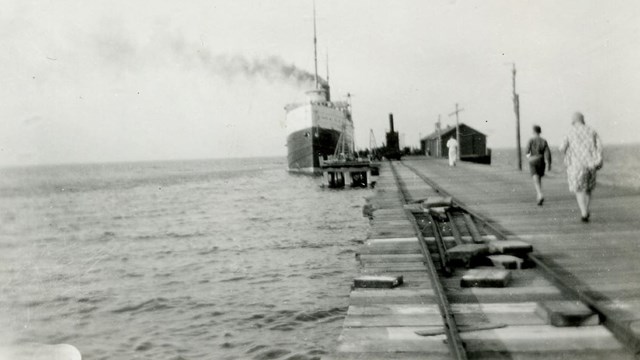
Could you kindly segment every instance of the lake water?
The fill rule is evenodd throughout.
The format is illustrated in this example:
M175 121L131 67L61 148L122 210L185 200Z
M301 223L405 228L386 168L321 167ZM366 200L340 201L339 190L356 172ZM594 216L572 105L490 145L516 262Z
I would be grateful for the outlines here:
M349 288L356 266L354 251L367 235L368 222L360 210L370 190L334 191L320 188L317 179L285 173L285 159L248 159L64 166L1 169L0 188L0 342L72 343L88 359L316 359L335 346L347 308Z

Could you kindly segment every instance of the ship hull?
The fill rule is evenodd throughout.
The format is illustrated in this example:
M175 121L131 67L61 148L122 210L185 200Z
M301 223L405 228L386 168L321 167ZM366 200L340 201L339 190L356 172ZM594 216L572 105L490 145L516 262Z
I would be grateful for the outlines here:
M295 107L287 112L286 124L288 132L287 141L288 163L288 170L292 172L311 174L323 174L320 165L320 158L326 159L334 154L340 142L344 145L345 152L353 152L353 125L348 111L329 102L310 103Z
M288 159L288 167L289 171L293 172L311 174L321 174L320 165L320 158L326 159L328 155L333 155L339 140L341 132L333 129L314 128L310 128L304 129L290 133L287 139Z

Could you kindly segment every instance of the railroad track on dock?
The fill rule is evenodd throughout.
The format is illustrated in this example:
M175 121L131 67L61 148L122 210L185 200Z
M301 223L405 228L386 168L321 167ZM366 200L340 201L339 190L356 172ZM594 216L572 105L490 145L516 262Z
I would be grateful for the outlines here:
M602 323L620 341L634 354L636 358L640 358L640 340L625 320L621 318L605 307L601 306L600 300L602 299L600 294L587 291L582 291L574 285L576 280L569 274L562 273L535 253L531 253L526 256L543 275L557 286L565 293L588 306L596 312ZM413 167L403 162L400 163L407 168L438 193L452 198L456 205L472 216L475 221L481 223L495 236L499 239L504 240L508 238L512 234L507 230L474 211L470 207L458 200L437 183L430 179ZM392 165L394 176L397 175Z
M459 360L465 360L468 358L464 344L461 338L457 324L443 286L439 278L437 269L430 251L426 244L422 231L424 227L419 224L418 221L409 210L405 210L410 221L418 238L427 269L427 273L431 280L434 291L435 291L438 304L443 320L444 327L449 347L453 358ZM393 164L390 162L393 175L400 190L405 204L410 202L408 195L402 184L402 182ZM440 268L448 273L448 270L442 261L445 255L443 250L444 245L436 240L441 265Z
M418 213L405 207L405 211L418 238L424 259L425 268L433 289L442 320L451 358L460 360L469 358L468 347L460 333L465 331L483 330L501 327L501 324L490 324L482 323L477 325L466 323L463 330L451 305L466 303L455 299L455 287L447 286L447 279L457 271L451 264L448 253L451 248L463 244L485 244L487 236L500 240L506 240L512 235L505 229L475 212L452 196L453 210L435 218L430 212ZM609 313L607 309L599 306L597 295L579 290L567 279L567 275L559 272L535 254L526 254L518 266L528 267L530 273L539 273L558 289L563 295L542 296L543 300L558 299L581 302L593 310L604 326L623 344L636 355L639 347L636 338L629 327ZM452 197L442 187L411 166L402 162L389 162L390 168L399 190L404 204L416 203L415 199L406 181L413 181L414 188L420 188L416 183L422 182L423 186L431 189L441 196ZM401 176L395 164L400 164L412 174L413 178L409 180ZM483 300L471 297L469 303L483 304ZM577 346L575 350L575 354L589 354ZM472 266L467 262L466 269Z

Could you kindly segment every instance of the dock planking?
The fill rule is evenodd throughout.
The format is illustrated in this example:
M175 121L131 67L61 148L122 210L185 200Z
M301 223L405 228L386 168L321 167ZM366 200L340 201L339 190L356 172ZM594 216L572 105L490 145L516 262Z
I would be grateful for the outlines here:
M336 351L322 358L331 359L452 359L445 335L421 336L416 333L441 334L443 327L443 319L437 304L437 298L424 266L419 241L403 208L403 198L387 163L381 169L375 197L368 199L374 210L370 213L371 227L369 238L357 253L363 275L377 275L404 276L404 284L394 289L352 289L349 300L350 304ZM600 324L587 329L580 327L558 329L548 324L536 311L540 302L567 301L566 295L534 269L513 270L509 286L502 288L461 288L460 281L467 269L456 269L451 276L442 281L470 358L479 359L595 359L609 358L632 359L631 355L611 333ZM446 246L455 247L457 239L472 244L474 237L488 243L496 238L481 227L470 229L466 226L467 219L454 219L461 233L447 232L444 236ZM411 199L422 199L438 194L410 171L395 166ZM428 248L435 248L435 238L424 236ZM437 253L432 251L434 261L439 261ZM475 329L465 333L466 328ZM489 329L481 331L483 325Z
M591 222L585 224L579 221L579 214L575 198L568 190L565 172L553 171L542 179L545 198L544 206L538 207L535 203L535 194L528 171L463 163L452 169L444 161L418 158L403 161L408 165L437 184L447 193L493 224L512 239L523 240L533 245L535 254L582 292L588 293L604 304L616 303L618 307L609 307L612 316L617 317L630 326L640 319L640 308L625 304L636 304L640 299L640 257L640 191L603 185L599 185L593 193ZM639 333L635 340L636 352L640 337Z

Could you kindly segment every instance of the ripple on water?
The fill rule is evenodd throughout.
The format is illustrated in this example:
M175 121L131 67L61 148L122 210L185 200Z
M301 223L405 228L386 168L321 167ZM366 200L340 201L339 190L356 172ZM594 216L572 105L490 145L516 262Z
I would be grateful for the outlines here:
M146 351L152 348L153 346L153 344L152 343L148 341L145 341L139 344L135 347L135 351L141 352Z
M104 298L94 296L92 297L81 297L76 300L79 303L84 303L95 304L100 302L104 300Z
M261 352L257 354L252 358L255 360L262 360L279 359L291 353L291 351L290 350L282 349L271 349L263 352Z
M269 327L269 330L286 332L295 330L298 325L296 322L292 322L290 321L288 322L280 323L276 325Z
M285 358L285 360L319 360L322 358L319 356L312 356L300 354L295 354Z
M317 310L309 312L305 312L298 314L295 318L295 320L306 322L310 322L338 315L345 315L347 308L336 308L338 307L327 310Z
M268 346L260 344L261 345L256 345L251 347L251 348L246 351L247 354L250 354L267 348Z
M311 324L324 323L328 323L342 319L346 313L346 308L337 307L335 308L314 310L301 312L292 310L280 310L275 312L254 314L239 321L239 323L247 325L250 328L266 328L270 331L287 332L298 330L307 323Z
M112 310L111 312L116 314L123 313L133 313L152 312L171 308L173 307L168 304L168 300L160 297L161 298L156 298L132 305L128 305Z

